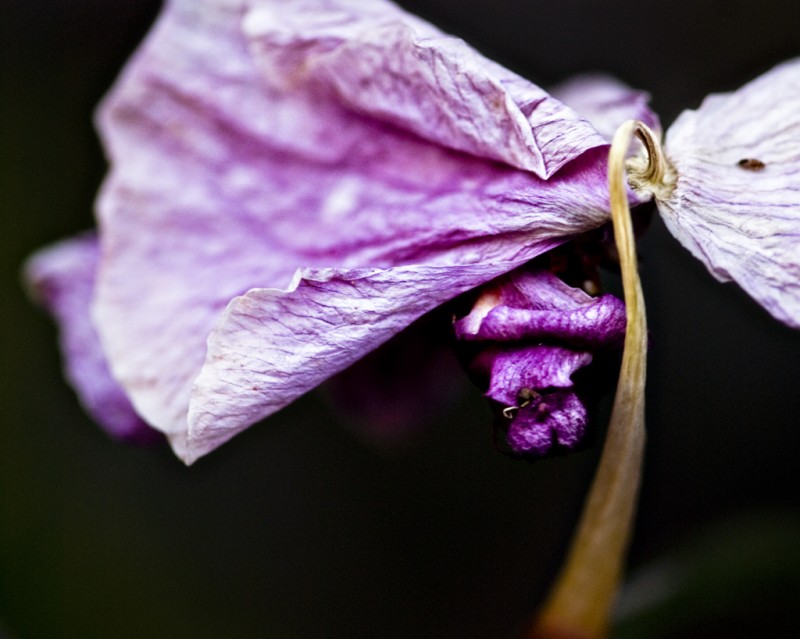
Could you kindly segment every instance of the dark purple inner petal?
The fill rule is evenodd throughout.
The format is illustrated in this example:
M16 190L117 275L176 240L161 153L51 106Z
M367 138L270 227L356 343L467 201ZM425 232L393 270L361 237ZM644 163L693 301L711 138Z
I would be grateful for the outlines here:
M622 345L625 331L625 313L624 304L618 299L610 295L605 295L591 304L569 311L531 310L500 306L490 311L481 324L480 331L474 336L465 335L464 339L485 339L501 341L532 339L553 340L595 347Z
M575 393L570 391L559 391L538 397L528 405L519 409L505 433L505 440L513 454L528 456L543 456L560 447L573 448L580 442L586 430L588 414L585 405Z
M610 294L595 298L580 289L571 287L545 268L528 265L498 280L486 287L467 316L454 322L456 337L465 342L471 342L476 353L471 360L471 371L485 380L487 389L486 396L496 404L499 414L497 429L501 448L515 455L537 457L579 444L587 428L588 417L587 398L591 395L575 377L593 362L595 353L622 348L626 324L624 303Z
M580 368L589 364L592 359L591 353L576 351L558 346L545 346L539 345L501 350L492 358L489 389L486 393L488 397L505 405L515 405L521 392L525 389L567 388L573 385L571 377Z

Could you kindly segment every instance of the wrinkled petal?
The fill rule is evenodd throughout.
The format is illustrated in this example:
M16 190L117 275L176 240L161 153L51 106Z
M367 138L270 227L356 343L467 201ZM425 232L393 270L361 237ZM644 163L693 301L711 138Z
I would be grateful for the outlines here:
M432 308L487 279L498 267L493 265L469 265L465 266L414 266L377 270L300 270L288 290L254 289L232 301L208 339L208 353L203 370L195 382L190 406L188 440L184 442L174 435L172 442L177 454L189 462L208 452L253 423L278 410L337 372L347 367Z
M98 122L113 166L98 203L103 255L93 313L110 363L141 416L171 437L175 449L185 452L188 428L193 447L187 458L208 450L256 420L274 411L381 343L432 307L557 245L570 236L602 224L608 217L604 148L592 149L563 167L552 181L437 145L383 121L323 99L314 90L283 92L264 83L240 28L243 6L239 1L173 1L104 104ZM373 287L363 269L385 269L388 275ZM377 308L371 325L352 313ZM244 348L250 351L231 368L228 357ZM291 323L291 313L308 321Z
M535 345L506 349L492 354L489 370L491 376L489 389L486 396L506 406L515 406L519 400L520 390L527 389L569 388L573 385L572 375L580 368L589 364L593 356L587 352L578 351L558 346Z
M123 390L111 375L96 332L91 322L89 312L94 286L98 257L97 238L92 234L59 243L34 255L26 264L25 277L32 294L59 322L61 343L65 364L65 374L77 392L86 410L113 437L129 441L145 443L161 438L160 434L145 424L135 412Z
M547 270L514 272L495 294L486 294L469 315L457 321L455 327L457 338L467 340L492 340L504 342L519 340L552 340L589 347L619 346L624 338L626 322L624 302L611 295L592 297L581 290L569 286Z
M589 121L597 131L610 141L618 127L624 122L631 119L642 121L654 131L661 131L658 117L648 106L650 97L648 93L633 89L616 79L604 74L584 74L571 78L560 84L550 88L550 93Z
M505 443L512 454L528 457L536 457L545 456L558 446L567 449L572 449L579 445L585 434L588 420L587 410L582 400L573 392L567 390L554 392L538 397L528 405L520 409L508 426L505 435Z
M666 142L667 153L677 173L677 185L670 197L657 201L667 229L721 281L735 281L778 320L800 329L800 143L800 58L779 66L734 93L708 97L697 111L685 111L669 129Z
M303 89L325 96L333 94L341 104L450 148L494 159L548 178L570 160L607 142L595 129L545 91L477 53L462 40L444 34L436 28L385 0L294 0L290 3L253 1L244 21L244 29L253 46L265 83L295 91Z

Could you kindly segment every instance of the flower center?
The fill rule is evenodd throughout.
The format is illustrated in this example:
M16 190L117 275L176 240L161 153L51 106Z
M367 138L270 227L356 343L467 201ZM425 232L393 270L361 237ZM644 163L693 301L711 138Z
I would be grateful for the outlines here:
M636 193L645 197L652 195L660 200L668 199L674 190L677 182L677 176L676 172L664 153L663 148L655 133L646 125L639 121L632 120L623 124L617 131L622 134L618 139L616 135L610 153L610 157L615 154L626 154L630 145L630 138L635 135L643 145L646 156L640 154L628 158L625 162L628 183Z

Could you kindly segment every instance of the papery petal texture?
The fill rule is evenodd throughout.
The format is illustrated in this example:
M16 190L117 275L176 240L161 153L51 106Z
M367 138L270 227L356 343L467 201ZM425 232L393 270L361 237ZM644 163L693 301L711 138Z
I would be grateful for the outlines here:
M399 267L383 270L301 270L287 290L254 289L232 301L209 338L206 363L194 386L190 411L188 440L180 455L189 462L214 448L254 422L286 405L336 372L342 370L379 345L423 314L459 293L476 286L496 272L496 265L478 265L456 267L420 266Z
M533 172L547 178L567 162L591 148L605 145L608 141L570 109L542 89L479 54L460 39L444 34L429 24L384 0L295 0L290 3L252 2L243 27L253 46L256 60L267 83L296 90L301 87L321 95L334 94L339 103L442 145Z
M349 27L330 42L350 52L338 62L314 63L313 48L323 45L313 39L308 67L326 81L293 79L288 72L301 73L278 56L273 68L288 75L265 79L272 48L281 46L263 18L247 17L261 8L299 21L294 2L170 1L155 28L105 102L97 118L112 166L98 202L102 256L93 313L112 369L144 419L169 435L176 452L189 461L313 387L442 302L525 262L578 233L602 224L608 217L604 146L566 144L567 153L542 151L546 166L561 166L556 177L547 181L484 154L480 146L438 143L453 133L447 126L424 118L413 108L458 93L435 74L411 73L419 103L407 100L400 115L359 102L355 84L330 69L346 70L342 62L362 49L374 57L376 42L348 39ZM320 7L320 18L303 14L324 33L333 28L325 11L351 6L372 16L381 7L392 16L388 23L413 40L428 27L386 3L319 3L297 3L297 7ZM512 117L478 110L474 120L491 135L510 135ZM528 134L552 125L550 108L527 115ZM587 130L585 120L564 109L563 133ZM467 70L501 71L466 48ZM465 45L451 42L431 51L446 60ZM497 82L519 96L523 80L504 81ZM520 106L509 97L503 108L510 113ZM400 78L396 93L409 91L406 78ZM293 33L297 25L289 20L280 28Z
M671 195L657 202L666 226L676 238L704 263L718 280L736 282L778 320L800 329L800 143L800 58L779 66L732 94L709 96L697 110L684 112L668 130L665 149L677 174L677 183Z
M77 391L86 410L113 437L133 442L145 443L161 438L161 434L146 425L134 410L124 391L112 377L89 313L98 262L97 238L93 233L60 243L33 255L25 265L25 277L32 294L59 321L61 342L66 367L65 374Z

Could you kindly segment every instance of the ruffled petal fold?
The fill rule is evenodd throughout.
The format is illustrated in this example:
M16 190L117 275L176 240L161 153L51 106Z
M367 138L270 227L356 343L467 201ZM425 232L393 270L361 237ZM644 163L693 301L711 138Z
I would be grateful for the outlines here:
M44 249L30 258L25 266L25 278L32 296L40 302L58 321L66 376L76 391L87 412L113 437L132 442L147 443L161 438L160 434L151 428L137 415L124 391L111 375L95 329L90 317L90 307L94 289L98 259L97 237L93 234L87 234Z
M265 82L288 91L305 91L408 131L440 145L531 171L544 179L589 149L604 146L607 142L592 126L542 89L481 55L460 39L445 34L386 0L299 0L287 3L253 1L243 23Z
M665 149L677 174L677 183L670 197L656 201L669 231L721 281L735 281L778 320L800 329L800 58L775 68L732 94L709 96L697 110L684 112L668 130Z
M515 273L495 288L488 287L471 313L454 324L457 337L464 340L491 340L503 342L526 340L542 340L559 341L591 347L606 346L622 346L626 324L624 302L609 294L594 298L580 289L571 287L546 270L526 271Z
M282 88L266 83L257 46L240 29L247 11L270 3L173 0L102 106L98 119L112 167L98 202L102 267L99 272L94 312L103 345L115 377L120 380L140 415L168 435L179 454L192 459L313 387L382 342L429 309L605 221L608 215L604 147L592 148L568 163L551 180L429 141L407 121L386 119L320 94L315 83ZM351 310L373 308L380 321L367 327ZM229 354L243 355L249 371L225 365Z
M337 372L343 370L431 309L503 271L513 268L513 264L451 266L414 266L385 269L340 270L336 269L300 270L287 290L253 289L230 303L208 340L208 352L202 372L195 382L190 405L188 438L185 442L173 437L175 452L189 464L253 423L278 410Z

